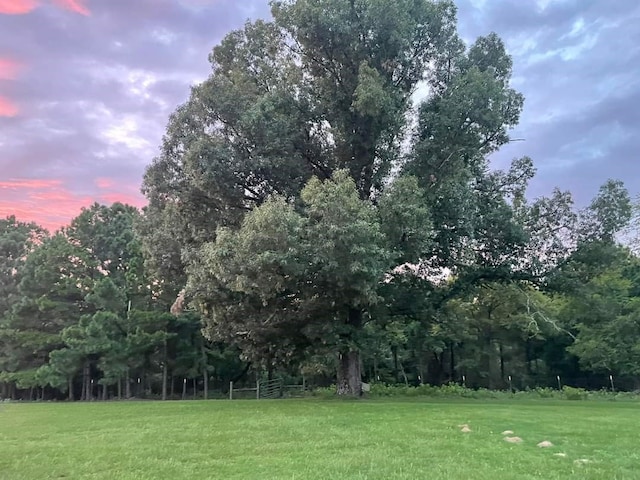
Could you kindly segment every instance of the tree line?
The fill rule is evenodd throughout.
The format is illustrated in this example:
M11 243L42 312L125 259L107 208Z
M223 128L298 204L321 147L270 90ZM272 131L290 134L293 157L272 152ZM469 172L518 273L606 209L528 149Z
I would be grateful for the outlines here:
M146 171L142 188L149 204L141 211L123 204L88 206L67 226L51 236L38 226L9 217L0 223L0 383L3 397L90 399L147 395L168 398L190 394L204 395L233 381L285 375L318 384L335 384L338 395L361 395L363 381L413 384L459 382L471 387L516 388L555 385L558 377L575 386L603 388L612 374L623 388L636 388L640 336L638 258L616 240L632 219L633 204L622 182L608 179L586 209L575 209L570 193L556 188L549 197L527 198L527 185L536 173L532 159L516 158L507 170L490 169L490 155L510 141L509 130L516 125L525 99L510 86L512 61L499 37L492 33L466 46L456 31L456 6L450 1L404 0L289 0L271 2L273 20L252 22L226 36L210 55L212 73L171 116L160 151ZM414 93L418 87L429 93L417 102Z

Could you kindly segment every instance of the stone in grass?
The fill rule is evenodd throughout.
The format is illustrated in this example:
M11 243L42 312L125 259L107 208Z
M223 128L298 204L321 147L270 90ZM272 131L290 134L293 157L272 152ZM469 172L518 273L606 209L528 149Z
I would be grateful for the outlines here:
M565 453L555 453L554 456L559 457L567 457L567 454Z
M585 465L591 463L591 460L583 458L581 459L576 459L574 462L574 464L580 466Z
M549 448L554 446L552 442L548 441L545 440L537 444L538 447L543 448Z
M471 429L466 425L465 425L461 428L461 432L464 433L470 433L471 431Z
M503 436L507 436L514 435L514 431L510 430L506 430L502 432L502 434Z
M522 438L515 436L508 436L504 438L504 441L514 444L518 444L523 442Z

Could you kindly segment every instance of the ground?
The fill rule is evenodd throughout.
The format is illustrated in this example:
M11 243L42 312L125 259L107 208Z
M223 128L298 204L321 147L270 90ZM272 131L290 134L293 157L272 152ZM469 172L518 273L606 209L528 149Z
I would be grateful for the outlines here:
M306 399L294 400L0 404L0 480L73 479L172 479L439 479L637 479L640 460L637 444L640 409L637 403L581 401L534 402L379 400L348 401ZM524 440L519 444L504 442L502 432L509 429ZM535 445L547 439L555 446L541 449ZM465 423L471 432L460 431Z

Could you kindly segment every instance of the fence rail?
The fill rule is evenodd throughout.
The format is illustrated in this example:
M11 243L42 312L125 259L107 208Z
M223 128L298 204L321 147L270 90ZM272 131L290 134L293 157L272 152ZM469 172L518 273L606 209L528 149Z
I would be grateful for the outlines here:
M229 400L240 397L244 398L269 399L273 399L286 397L301 396L305 393L306 387L304 382L300 385L285 385L282 379L271 379L273 380L257 381L255 387L235 388L233 382L230 382L229 389Z
M270 399L278 398L282 397L283 391L283 383L281 379L274 379L265 381L258 382L257 387L258 389L257 394L257 398Z

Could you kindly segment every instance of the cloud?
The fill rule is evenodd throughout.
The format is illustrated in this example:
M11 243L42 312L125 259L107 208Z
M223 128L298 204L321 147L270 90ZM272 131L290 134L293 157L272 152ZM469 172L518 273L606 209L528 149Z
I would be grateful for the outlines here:
M82 206L90 205L92 201L91 197L75 195L64 187L63 180L55 179L12 179L0 182L0 217L14 215L21 220L30 221L37 218L39 224L51 231L57 229L79 213Z
M0 57L18 59L30 68L17 71L13 61L1 64L0 75L13 78L0 82L0 92L5 100L0 105L0 148L0 171L15 179L34 178L44 179L55 178L60 182L40 190L19 182L11 192L12 198L4 197L0 214L10 213L10 208L32 220L40 221L50 227L63 225L94 201L109 203L120 200L140 207L145 201L139 192L144 169L158 152L169 116L176 107L188 98L191 85L206 78L210 70L206 56L230 29L241 28L248 16L268 15L267 0L239 2L228 0L119 0L95 1L43 0L42 7L53 5L57 8L37 8L29 15L0 18L0 45L6 45L7 51L0 50ZM55 216L48 210L45 195L58 202ZM81 21L74 21L59 8L87 16Z
M4 97L0 96L0 117L15 117L18 113L18 108L13 102L8 99Z
M101 177L95 180L95 185L101 190L113 188L115 184L114 180L113 179Z
M84 0L54 0L56 4L66 9L71 11L88 17L91 13L85 4Z
M495 31L502 37L514 60L513 84L526 98L521 120L512 135L527 141L509 144L492 158L496 166L505 166L512 158L529 154L540 172L532 183L531 196L538 196L549 193L554 186L571 190L579 205L585 205L608 177L623 179L634 196L640 193L640 165L636 152L640 151L640 142L635 134L640 128L640 120L636 107L640 100L640 4L633 2L595 2L561 1L517 2L498 0L486 2L478 10L467 0L458 1L462 29L467 39Z
M96 201L109 203L118 200L140 205L145 201L138 192L144 169L158 152L170 113L188 98L191 86L209 76L208 54L227 32L242 27L247 18L268 18L268 0L41 0L0 0L0 13L30 13L25 15L0 16L0 179L57 179L57 184L37 188L18 182L13 190L2 190L3 214L12 204L29 219L62 225L80 212L80 208ZM640 68L640 5L630 1L597 2L546 0L519 2L511 0L457 0L461 35L469 41L495 30L504 40L514 59L513 85L527 97L520 124L512 134L527 141L509 144L491 159L495 167L506 166L512 158L530 154L540 171L531 188L531 196L546 194L556 185L573 191L581 202L587 201L608 176L622 176L634 194L640 192L639 143ZM57 195L58 211L53 217L42 192Z
M22 68L22 64L19 62L10 58L4 58L0 57L0 81L5 80L15 80ZM19 110L16 104L10 99L0 95L0 117L13 117L18 114Z
M143 198L139 193L135 193L137 185L118 186L111 182L102 185L108 187L109 191L98 195L79 193L69 188L62 179L49 179L42 178L26 179L13 178L5 181L0 181L0 218L12 215L27 222L37 218L38 223L52 232L58 229L80 213L82 208L88 206L97 201L109 205L115 202L121 202L140 207L143 203Z
M4 58L0 57L0 80L12 80L16 79L19 73L22 68L22 64L19 62L10 58Z
M11 15L19 15L26 14L34 10L39 4L34 0L0 0L0 14Z

